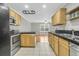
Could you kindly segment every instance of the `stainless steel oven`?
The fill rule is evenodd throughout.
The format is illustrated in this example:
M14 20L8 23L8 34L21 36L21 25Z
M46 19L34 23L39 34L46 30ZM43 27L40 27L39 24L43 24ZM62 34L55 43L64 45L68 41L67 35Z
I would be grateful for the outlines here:
M17 54L16 53L20 48L20 41L19 34L15 34L17 35L12 35L11 38L11 55Z

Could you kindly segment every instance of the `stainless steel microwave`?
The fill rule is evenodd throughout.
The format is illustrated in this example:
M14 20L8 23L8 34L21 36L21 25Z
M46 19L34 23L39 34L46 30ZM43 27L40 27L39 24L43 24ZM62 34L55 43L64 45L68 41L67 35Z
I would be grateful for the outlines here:
M10 17L9 19L10 25L15 25L15 18L11 16Z

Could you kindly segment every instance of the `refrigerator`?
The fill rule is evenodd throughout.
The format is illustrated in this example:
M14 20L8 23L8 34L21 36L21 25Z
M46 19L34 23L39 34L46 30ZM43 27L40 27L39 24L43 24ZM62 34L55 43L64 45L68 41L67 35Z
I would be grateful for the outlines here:
M9 56L10 54L10 41L9 28L9 11L8 7L3 4L0 4L0 56Z

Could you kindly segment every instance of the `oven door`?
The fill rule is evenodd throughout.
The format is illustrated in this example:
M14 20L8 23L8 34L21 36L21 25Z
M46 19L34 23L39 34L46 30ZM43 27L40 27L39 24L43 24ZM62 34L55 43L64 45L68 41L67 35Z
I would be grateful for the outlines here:
M19 35L15 35L17 36L11 36L11 51L17 47L18 46L20 46L20 42Z

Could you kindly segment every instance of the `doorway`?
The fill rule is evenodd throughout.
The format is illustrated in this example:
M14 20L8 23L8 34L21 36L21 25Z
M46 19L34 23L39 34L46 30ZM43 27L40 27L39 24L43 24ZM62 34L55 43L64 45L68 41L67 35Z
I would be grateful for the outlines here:
M48 33L50 28L49 23L42 23L44 24L40 24L40 42L48 42Z

